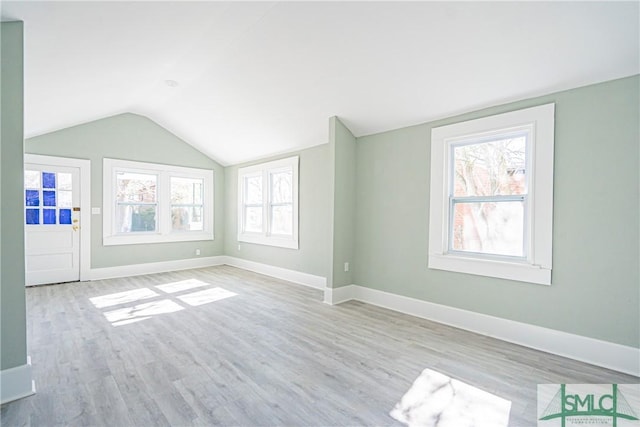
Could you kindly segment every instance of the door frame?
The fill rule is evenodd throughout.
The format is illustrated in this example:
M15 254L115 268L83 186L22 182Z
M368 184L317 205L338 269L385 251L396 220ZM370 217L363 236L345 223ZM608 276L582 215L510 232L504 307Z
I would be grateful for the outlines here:
M79 281L90 281L91 267L91 161L86 159L81 159L42 155L24 153L24 164L32 164L73 167L78 168L80 172L79 183L80 208L79 270Z

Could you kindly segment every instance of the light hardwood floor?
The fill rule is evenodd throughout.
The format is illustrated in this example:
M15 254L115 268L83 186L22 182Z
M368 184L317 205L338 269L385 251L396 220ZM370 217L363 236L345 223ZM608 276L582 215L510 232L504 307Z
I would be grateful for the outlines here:
M358 302L330 306L323 303L320 291L230 267L225 266L128 278L27 288L28 342L38 394L1 407L1 426L107 425L111 426L270 425L297 426L400 425L387 414L426 367L511 401L510 426L534 426L536 422L536 388L538 383L638 383L640 379ZM180 291L176 288L198 286Z

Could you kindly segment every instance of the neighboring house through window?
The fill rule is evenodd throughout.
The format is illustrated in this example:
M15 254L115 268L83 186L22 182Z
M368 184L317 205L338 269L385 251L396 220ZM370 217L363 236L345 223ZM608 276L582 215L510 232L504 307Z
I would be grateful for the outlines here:
M298 168L299 158L296 156L251 166L240 168L238 172L238 241L275 246L294 249L298 249Z
M554 103L432 129L431 150L431 179L429 237L429 267L439 269L544 284L551 284L554 118Z
M103 220L103 244L108 245L205 240L213 240L213 171L201 169L110 159L105 158L103 162L104 187Z

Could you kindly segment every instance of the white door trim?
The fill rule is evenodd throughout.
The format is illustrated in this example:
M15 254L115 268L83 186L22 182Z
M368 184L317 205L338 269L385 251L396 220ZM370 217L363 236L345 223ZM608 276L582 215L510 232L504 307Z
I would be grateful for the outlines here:
M80 168L80 224L81 228L80 237L80 281L86 281L91 279L91 175L91 160L31 154L25 153L23 162L28 163Z

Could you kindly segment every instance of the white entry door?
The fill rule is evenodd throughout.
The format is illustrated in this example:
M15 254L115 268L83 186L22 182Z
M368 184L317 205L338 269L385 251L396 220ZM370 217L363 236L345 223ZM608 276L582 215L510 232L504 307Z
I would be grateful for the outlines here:
M26 286L33 285L76 281L80 280L80 198L79 183L80 168L26 163L24 182L24 206L26 269Z

